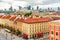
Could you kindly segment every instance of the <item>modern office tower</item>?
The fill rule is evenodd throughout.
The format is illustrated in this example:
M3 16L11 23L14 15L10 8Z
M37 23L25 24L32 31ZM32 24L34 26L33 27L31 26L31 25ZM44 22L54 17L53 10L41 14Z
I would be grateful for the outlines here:
M48 8L48 11L50 11L50 8Z
M19 10L23 9L21 8L23 7L19 6Z
M52 9L53 8L50 8L50 12Z
M16 11L16 9L13 10Z
M39 10L39 6L37 6L37 10Z
M60 11L60 7L58 7L58 11Z
M34 10L33 6L32 9L33 10Z
M7 9L4 9L5 12Z
M28 8L26 9L31 10L31 6L30 5L26 7Z
M9 11L13 12L13 8L12 5L9 9Z

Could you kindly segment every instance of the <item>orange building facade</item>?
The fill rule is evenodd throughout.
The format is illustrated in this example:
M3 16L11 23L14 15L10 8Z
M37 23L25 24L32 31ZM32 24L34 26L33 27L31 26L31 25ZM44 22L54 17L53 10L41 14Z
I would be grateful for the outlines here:
M58 20L50 22L49 29L49 33L50 31L49 35L49 39L52 40L60 40L60 20Z

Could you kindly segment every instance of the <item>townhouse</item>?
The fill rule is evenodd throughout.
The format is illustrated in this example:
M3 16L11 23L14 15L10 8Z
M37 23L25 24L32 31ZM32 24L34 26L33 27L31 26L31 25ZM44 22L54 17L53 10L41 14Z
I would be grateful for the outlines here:
M40 35L41 33L46 33L46 32L49 32L49 27L48 26L49 26L49 23L51 20L49 17L43 18L43 17L42 18L38 17L38 18L26 18L26 19L25 18L22 25L22 34L24 38L24 36L28 37L28 38L39 37L42 36ZM39 34L39 35L38 35ZM40 36L39 35L40 35Z
M49 23L51 20L51 18L47 17L42 17L38 16L37 17L35 16L34 16L30 17L32 16L28 17L18 17L15 15L4 15L0 18L2 19L2 23L4 26L7 25L10 27L14 28L16 31L18 29L22 34L23 37L30 38L31 38L35 37L33 38L43 36L43 33L45 33L49 32Z
M54 20L56 21L51 21L49 27L49 40L60 40L60 20Z

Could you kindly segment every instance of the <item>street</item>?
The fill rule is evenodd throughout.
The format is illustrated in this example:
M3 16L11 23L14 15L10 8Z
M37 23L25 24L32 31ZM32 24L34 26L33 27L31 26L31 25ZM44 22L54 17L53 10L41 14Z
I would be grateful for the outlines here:
M4 29L0 29L0 40L19 40L23 38L20 38L12 34L11 36L11 33L6 33L8 32L4 31Z
M0 40L6 40L5 36L0 33Z
M24 39L21 37L19 37L13 34L7 32L3 29L0 29L0 40L27 40L25 39ZM27 39L29 40L48 40L48 35L44 35L44 38L32 39Z

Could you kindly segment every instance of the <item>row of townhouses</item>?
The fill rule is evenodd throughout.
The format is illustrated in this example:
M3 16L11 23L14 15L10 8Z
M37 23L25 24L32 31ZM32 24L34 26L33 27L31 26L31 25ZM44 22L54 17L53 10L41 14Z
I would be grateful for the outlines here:
M42 33L46 33L50 32L50 37L49 35L50 39L53 39L55 39L53 37L51 38L51 31L53 35L54 35L55 30L54 32L55 29L52 29L54 27L58 28L52 24L56 23L55 22L50 22L53 20L51 18L47 17L43 17L37 16L39 17L33 16L26 17L22 16L12 15L7 14L5 15L0 14L0 24L3 24L5 26L9 25L7 26L14 28L16 31L18 29L22 34L23 37L31 38L36 37L40 37ZM50 30L54 30L52 31ZM56 24L56 25L57 25L58 24ZM51 27L51 25L52 25L52 26ZM60 28L60 27L59 26L59 28ZM57 34L57 33L56 32L56 34Z

